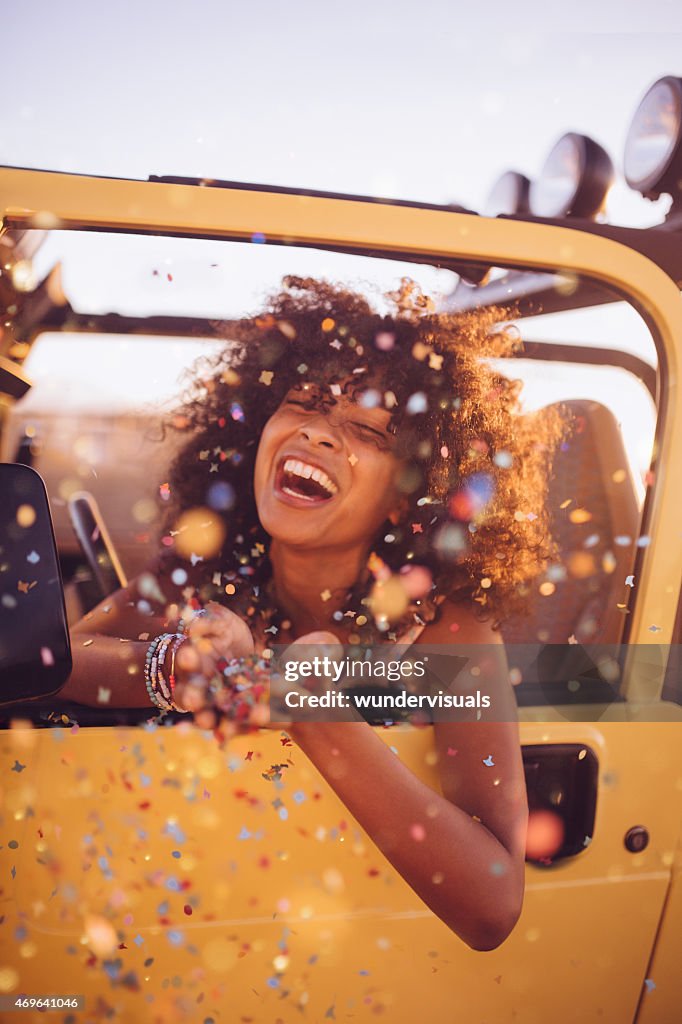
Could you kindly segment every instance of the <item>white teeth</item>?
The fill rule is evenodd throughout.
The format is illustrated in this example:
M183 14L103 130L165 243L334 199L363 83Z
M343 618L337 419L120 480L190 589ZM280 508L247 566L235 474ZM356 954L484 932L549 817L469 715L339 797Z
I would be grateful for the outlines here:
M287 459L284 464L284 472L298 476L304 479L312 479L318 483L333 496L339 490L326 473L320 469L298 460L291 459Z

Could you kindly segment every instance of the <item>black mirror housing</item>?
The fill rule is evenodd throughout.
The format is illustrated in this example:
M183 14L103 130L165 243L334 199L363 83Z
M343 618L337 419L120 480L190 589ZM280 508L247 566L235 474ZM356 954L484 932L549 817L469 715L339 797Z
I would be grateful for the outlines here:
M72 661L62 582L48 498L43 479L32 469L22 464L0 464L0 707L52 696L59 692L71 673Z

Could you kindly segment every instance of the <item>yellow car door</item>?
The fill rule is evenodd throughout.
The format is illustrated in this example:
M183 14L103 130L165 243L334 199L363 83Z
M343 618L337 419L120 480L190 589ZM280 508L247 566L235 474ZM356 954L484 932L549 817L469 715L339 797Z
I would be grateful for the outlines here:
M616 701L520 702L521 735L530 792L548 805L572 801L570 842L560 857L529 858L523 914L509 939L495 952L474 953L433 916L372 844L318 773L286 736L263 731L234 739L223 748L190 724L84 725L71 710L60 719L57 703L50 728L23 728L6 708L0 739L3 766L0 914L4 915L0 994L13 1002L22 995L82 996L85 1009L59 1006L60 1020L276 1022L380 1019L407 1024L426 1014L435 1023L668 1021L681 996L672 948L680 940L679 850L682 798L679 685L665 675L682 579L677 463L682 452L682 412L676 392L682 343L682 304L678 287L654 262L620 241L552 224L478 218L442 210L264 190L107 180L7 169L0 171L0 205L4 229L91 230L251 242L256 231L269 243L446 266L509 267L593 282L617 292L646 317L658 349L656 457L639 528L648 541L636 551L636 585L627 605L627 644ZM438 788L432 730L399 724L378 734L416 774ZM16 379L29 345L7 327L0 355Z

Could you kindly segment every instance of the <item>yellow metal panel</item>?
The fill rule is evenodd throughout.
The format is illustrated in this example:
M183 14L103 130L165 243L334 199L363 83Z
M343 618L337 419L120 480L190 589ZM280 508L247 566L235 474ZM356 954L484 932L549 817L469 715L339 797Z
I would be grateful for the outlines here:
M652 960L649 966L647 982L642 993L640 1009L636 1024L659 1024L663 1022L679 1020L682 1015L682 971L680 966L682 949L682 833L673 868L672 878L661 925L657 935Z
M601 779L594 840L579 859L550 871L528 866L524 913L512 936L495 953L473 953L430 913L375 848L308 761L273 732L238 738L221 753L211 736L190 728L7 732L0 736L0 759L25 765L5 794L0 857L6 936L23 929L21 940L5 944L5 963L18 971L25 991L80 992L118 1007L123 1021L178 1021L199 1009L218 1020L300 1021L303 1006L308 1019L322 1021L331 1006L337 1020L372 1021L381 1013L393 1024L412 1024L426 1005L432 1024L467 1022L542 1024L575 1020L620 1024L633 1020L668 881L682 801L682 756L677 725L572 725L524 725L524 742L588 742L599 755ZM437 789L431 731L399 727L378 732L421 777ZM82 942L88 914L104 915L115 924L117 948L93 961L89 945ZM632 824L645 824L652 836L649 848L637 856L626 852L621 839ZM262 776L273 763L289 763L279 788ZM119 959L118 978L109 977Z

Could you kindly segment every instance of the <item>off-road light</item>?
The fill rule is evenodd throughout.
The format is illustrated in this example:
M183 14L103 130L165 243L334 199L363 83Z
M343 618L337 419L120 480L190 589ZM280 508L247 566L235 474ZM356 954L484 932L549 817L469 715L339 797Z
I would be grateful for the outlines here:
M624 155L624 172L627 183L647 198L657 199L662 193L682 193L682 77L666 76L655 82L642 99L633 117L626 140Z
M592 218L602 209L605 197L614 179L614 169L611 159L603 148L588 136L572 133L568 133L560 138L550 152L539 178L531 184L529 204L533 215L544 217L570 217Z
M526 176L518 172L510 170L502 174L497 180L491 189L483 211L485 216L495 217L501 214L508 215L529 213L528 201L530 182Z

